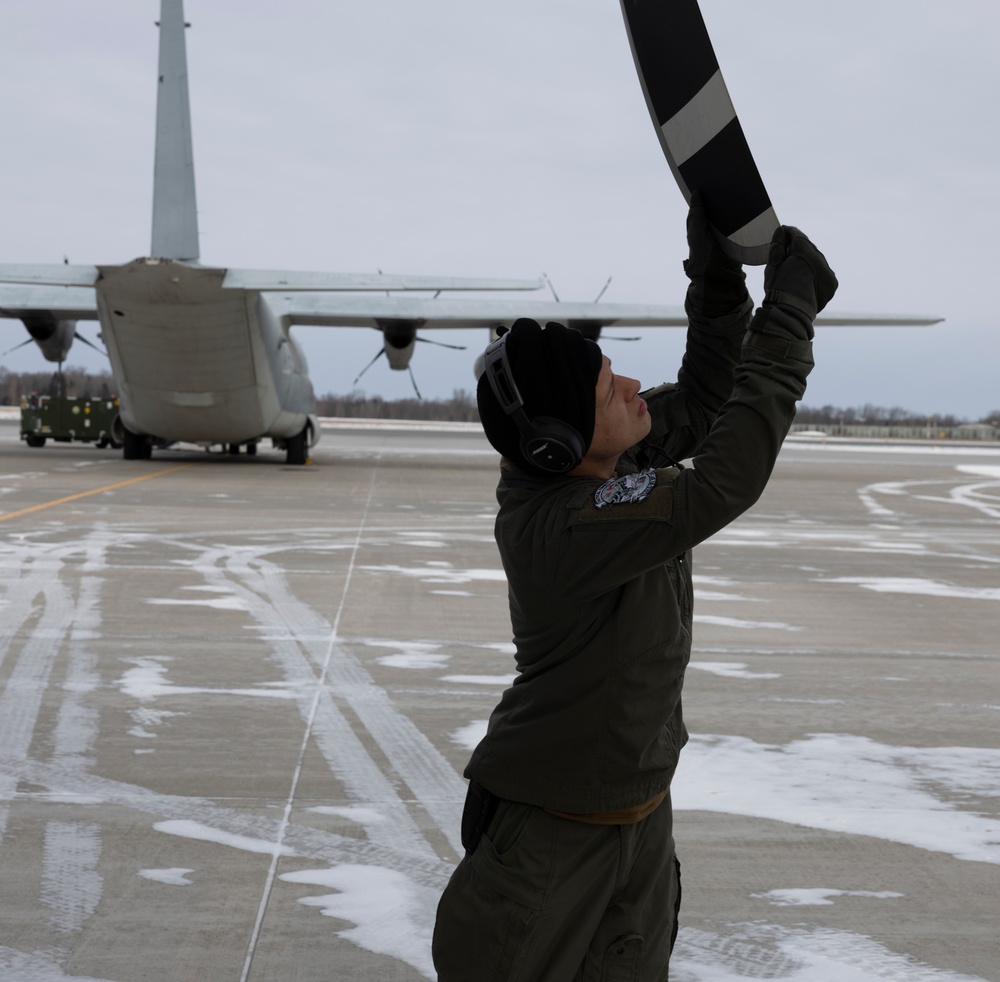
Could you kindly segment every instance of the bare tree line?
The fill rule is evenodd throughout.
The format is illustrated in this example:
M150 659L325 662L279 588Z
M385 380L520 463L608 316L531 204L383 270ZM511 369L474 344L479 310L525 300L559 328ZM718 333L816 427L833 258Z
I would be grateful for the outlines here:
M869 426L889 426L914 427L930 425L946 428L975 423L1000 427L1000 409L995 410L976 420L961 418L949 413L931 412L919 413L898 407L888 408L867 404L857 407L840 407L829 405L819 407L799 406L795 419L795 424Z
M317 414L328 417L475 422L479 419L474 392L456 388L449 399L425 399L409 398L388 400L359 391L341 395L328 393L317 398ZM976 420L962 418L950 413L932 412L916 412L898 407L889 408L867 404L855 407L821 406L799 406L794 423L821 426L887 426L914 427L930 425L946 428L972 423L983 423L1000 429L1000 408ZM33 393L55 395L59 393L59 372L12 372L0 366L0 405L19 405L21 396ZM115 383L110 372L92 373L80 368L69 367L62 370L66 395L82 398L117 395Z
M478 422L479 416L474 395L463 389L455 389L450 399L440 400L408 398L387 401L378 396L369 396L360 391L346 395L327 394L317 398L317 413L322 416L345 418L403 419L441 421Z
M70 367L64 368L62 373L49 371L21 372L12 372L0 365L0 405L19 405L22 395L36 394L54 396L62 394L79 398L105 398L117 394L115 380L110 372L92 373L80 368Z

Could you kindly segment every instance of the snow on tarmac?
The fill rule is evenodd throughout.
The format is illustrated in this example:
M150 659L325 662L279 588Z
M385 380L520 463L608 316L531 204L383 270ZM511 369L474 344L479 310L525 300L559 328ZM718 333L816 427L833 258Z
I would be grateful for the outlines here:
M978 588L960 587L932 580L915 577L836 577L823 580L822 582L853 584L874 592L921 595L946 598L980 600L1000 600L1000 588Z
M782 746L762 744L741 736L693 734L683 752L672 788L673 809L707 811L761 818L841 833L872 836L970 860L1000 864L1000 824L959 807L956 801L963 797L1000 798L1000 749L960 747L922 748L891 746L848 734L818 734ZM486 733L486 720L473 720L451 733L451 740L472 750ZM763 678L768 676L727 672L730 677Z
M695 734L684 751L674 788L674 808L749 816L847 835L872 836L968 861L1000 865L1000 826L970 803L1000 798L1000 750L990 748L895 746L848 733L814 733L787 743L765 743L735 734ZM363 746L351 744L328 706L329 758L351 784L343 802L308 810L361 828L356 842L377 842L384 857L402 842L398 860L330 862L269 837L237 834L192 802L192 818L149 821L158 834L294 861L303 868L279 874L282 881L316 889L298 902L330 919L331 931L361 949L397 959L422 978L434 979L429 950L435 907L446 874L442 863L439 883L413 870L416 855L428 869L437 857L406 851L424 844L408 823L408 808L386 796ZM152 607L184 607L254 618L261 642L275 645L275 680L245 688L210 688L181 684L180 664L167 656L129 656L111 684L131 705L129 735L154 746L163 721L188 714L158 709L155 700L170 697L226 696L300 700L313 674L281 645L288 636L325 654L335 631L293 593L283 570L261 549L252 568L243 553L220 546L193 561L208 581L144 601ZM752 924L729 924L721 934L682 927L670 974L678 982L738 982L762 978L796 982L984 982L974 977L931 967L858 934L819 928L777 926L762 919ZM483 661L481 673L459 672L458 659L442 640L350 639L373 652L368 663L338 649L336 664L351 668L335 683L354 686L379 745L395 753L396 769L407 778L429 775L421 801L453 799L457 776L422 744L404 755L420 734L364 673L366 663L413 679L422 671L440 682L490 689L511 683L509 642L469 644L506 656ZM95 913L104 887L98 871L112 844L96 822L47 822L40 885L43 905L56 933L77 933ZM915 495L990 516L996 508L1000 466L959 465L971 480L948 492L922 481L870 487L866 492L876 518L892 517L890 506ZM970 586L911 576L824 576L820 568L810 575L833 592L851 589L976 601L987 611L1000 594L993 584ZM459 605L483 584L504 579L498 568L417 561L359 567L376 579L397 576L445 589L427 589ZM904 898L899 893L806 882L756 893L762 908L830 906L842 901L867 904L883 921ZM62 729L55 734L57 752L83 754L97 741L97 728L78 698L98 685L83 645L70 649L72 685L65 686ZM24 952L0 945L0 980L14 982L125 982L67 974L62 950ZM894 537L881 526L839 535L817 528L781 531L823 548L920 554L925 544ZM133 870L155 890L189 896L214 870L148 866ZM466 708L456 692L453 722L445 738L461 748L474 747L487 729L482 706ZM698 603L738 603L741 614L759 610L732 579L697 577ZM101 637L99 593L74 599L59 630ZM731 680L734 686L782 677L736 660L696 660L689 667ZM802 631L796 624L718 615L714 606L697 620L752 636L755 630ZM731 532L728 541L771 549L775 536L750 528ZM8 750L26 757L31 730L0 720L10 731ZM449 537L423 532L406 543L414 549L444 549ZM54 789L50 800L100 801L102 785L95 784L93 798ZM318 539L299 548L321 553L330 543ZM39 589L56 589L39 565ZM261 568L267 572L266 590L253 591ZM93 543L95 556L109 547L110 535ZM436 829L451 826L435 814L427 824ZM36 647L49 640L37 631Z
M417 885L402 872L385 868L344 864L333 868L314 869L284 874L280 877L285 882L315 885L330 892L300 899L302 905L318 907L325 916L352 923L354 927L337 931L338 935L374 953L392 956L408 963L430 979L436 978L430 955L433 920L427 915L436 909L440 891Z
M869 938L854 933L824 929L791 929L754 921L753 924L731 925L724 939L712 933L690 929L681 931L670 965L670 982L745 982L749 979L775 979L784 982L986 982L981 978L925 966L908 956L893 952Z
M891 746L848 734L816 734L782 746L762 744L738 735L694 735L683 752L671 793L675 809L711 811L762 818L847 834L872 836L969 860L1000 864L1000 823L959 806L962 797L1000 798L1000 749L949 747L924 748Z

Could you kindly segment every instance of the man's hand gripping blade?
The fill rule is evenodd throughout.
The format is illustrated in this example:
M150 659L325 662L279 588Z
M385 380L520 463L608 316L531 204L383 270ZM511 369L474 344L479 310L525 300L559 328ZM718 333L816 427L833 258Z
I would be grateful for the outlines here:
M743 264L765 265L771 236L779 224L726 88L697 0L620 0L625 23L640 82L667 161L687 202L695 191L701 191L709 219L726 253Z

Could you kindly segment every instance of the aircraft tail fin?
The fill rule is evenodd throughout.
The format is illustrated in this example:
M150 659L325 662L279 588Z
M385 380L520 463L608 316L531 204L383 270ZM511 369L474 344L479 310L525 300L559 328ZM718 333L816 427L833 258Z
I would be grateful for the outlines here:
M189 100L183 0L161 0L158 85L151 256L158 258L184 260L198 260L199 250L192 139Z

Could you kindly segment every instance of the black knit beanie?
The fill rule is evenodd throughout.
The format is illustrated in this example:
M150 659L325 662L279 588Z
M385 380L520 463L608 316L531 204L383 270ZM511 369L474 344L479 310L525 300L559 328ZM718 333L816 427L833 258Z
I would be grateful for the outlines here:
M581 435L584 448L588 448L593 436L595 421L596 385L603 361L600 347L575 330L554 322L547 323L544 329L534 320L523 318L515 322L505 343L512 374L524 403L524 410L529 419L540 416L553 417L573 427ZM485 373L478 380L477 399L481 421L488 439L498 452L521 470L540 474L520 450L521 434L516 424L500 405Z

